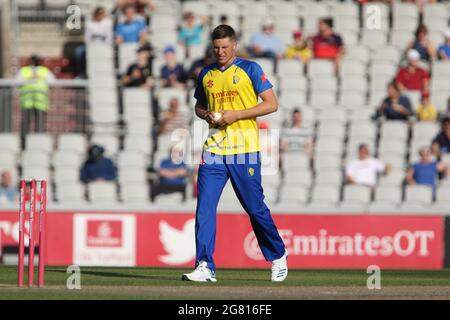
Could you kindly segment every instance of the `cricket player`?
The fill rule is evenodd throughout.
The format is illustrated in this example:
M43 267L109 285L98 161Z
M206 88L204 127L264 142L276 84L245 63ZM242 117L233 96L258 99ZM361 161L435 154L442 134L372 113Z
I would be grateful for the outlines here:
M286 249L274 223L269 209L264 202L263 190L261 184L261 168L259 138L256 118L277 111L278 103L271 84L258 64L236 56L237 44L235 31L229 25L218 25L212 33L212 40L217 62L204 68L199 75L194 97L197 101L195 108L196 115L209 123L209 135L203 146L203 152L198 174L198 196L196 212L196 267L194 271L183 275L181 279L202 282L216 282L213 254L215 246L217 205L223 189L229 178L240 203L249 215L252 226L262 252L266 260L272 263L271 281L281 282L285 280L288 274ZM262 101L258 104L258 95Z

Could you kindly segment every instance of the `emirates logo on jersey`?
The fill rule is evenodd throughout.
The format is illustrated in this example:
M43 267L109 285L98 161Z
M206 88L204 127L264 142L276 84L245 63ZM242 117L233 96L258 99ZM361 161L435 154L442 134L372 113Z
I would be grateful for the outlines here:
M209 80L207 83L207 87L210 88L212 88L214 84L213 80Z

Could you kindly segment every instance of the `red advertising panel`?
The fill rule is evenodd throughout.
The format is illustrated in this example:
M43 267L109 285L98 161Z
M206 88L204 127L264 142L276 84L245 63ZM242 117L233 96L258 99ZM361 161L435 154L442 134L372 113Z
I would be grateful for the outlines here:
M414 268L423 269L442 268L444 251L443 244L443 217L391 216L289 215L275 215L274 218L288 250L289 256L289 264L291 268L365 268L369 265L375 264L383 268ZM148 250L143 254L139 254L138 264L159 266L163 265L178 266L193 265L195 256L195 244L193 238L195 221L193 215L177 215L157 214L140 217L148 222L139 225L141 250ZM217 234L215 258L217 265L223 267L267 267L248 219L245 215L224 214L217 217ZM160 244L155 246L145 246L145 243ZM145 232L143 226L150 227Z
M278 214L273 216L289 252L289 267L294 268L365 268L372 264L385 268L424 269L435 269L443 267L444 248L444 218L439 216L429 216L315 215ZM49 265L66 265L71 264L117 266L193 266L195 258L195 214L163 213L141 213L119 212L97 213L52 212L48 214L46 235L47 241L46 260ZM217 221L217 233L215 259L218 267L254 268L266 268L268 265L261 253L247 216L243 214L219 214ZM0 212L0 229L3 245L17 245L18 232L17 213Z

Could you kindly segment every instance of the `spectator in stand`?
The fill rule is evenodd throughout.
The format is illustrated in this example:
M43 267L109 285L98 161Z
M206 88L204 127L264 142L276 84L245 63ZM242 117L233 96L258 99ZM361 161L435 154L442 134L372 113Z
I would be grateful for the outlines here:
M429 96L430 96L428 92L422 94L421 100L421 104L417 107L416 112L417 119L420 121L436 121L438 114L437 110L433 103L430 100Z
M129 4L124 7L125 21L117 24L116 29L116 43L119 45L123 43L139 43L137 42L146 43L148 34L147 31L147 27L143 19L142 19L136 15L136 8L132 5Z
M307 42L302 39L302 32L300 31L295 31L293 34L293 40L294 40L293 44L288 47L285 54L285 58L290 59L295 59L301 61L306 64L312 56L312 52L310 48L308 47Z
M407 47L407 50L414 49L419 53L419 60L424 63L424 65L428 66L434 58L436 53L435 52L435 48L432 43L428 36L428 30L426 26L421 23L417 28L415 34L415 38L411 41Z
M46 116L49 109L49 84L54 83L55 77L49 68L43 65L42 64L42 59L36 55L32 55L28 64L20 68L16 76L15 80L20 87L21 129L22 139L27 135L31 128L32 117L34 120L34 128L35 132L45 132L46 128L45 123Z
M439 46L438 51L438 57L440 60L449 61L450 59L450 29L447 29L444 33L444 43Z
M116 4L111 13L114 18L114 25L117 25L118 22L122 20L123 13L126 6L130 5L134 7L136 11L137 16L144 21L146 25L149 25L150 19L150 15L155 9L155 5L153 0L116 0Z
M423 93L428 91L429 87L429 75L427 71L419 67L420 55L418 51L414 49L409 49L407 53L407 57L408 61L406 67L401 67L396 76L395 80L401 91L406 90L419 91Z
M437 180L440 174L446 175L448 168L443 162L439 162L431 158L431 151L429 147L422 147L419 151L420 160L412 165L407 169L406 178L406 182L410 185L418 184L422 185L426 185L431 187L434 194L436 190Z
M112 44L113 38L113 25L112 21L109 17L104 7L97 7L94 11L93 15L91 20L86 23L85 36L85 42L87 43L98 42L108 44Z
M191 12L186 12L183 16L183 23L179 30L178 37L179 43L186 46L195 45L200 45L204 43L204 36L203 38L205 28L208 22L208 17L204 16L201 17L201 23L196 23L195 15Z
M392 82L393 83L388 84L387 91L388 96L384 99L380 107L376 111L373 117L374 121L383 116L388 120L408 120L413 114L413 109L410 102L409 98L401 94L399 89L396 83Z
M215 62L215 58L214 49L210 45L207 49L204 57L193 62L193 63L188 73L188 78L192 80L196 83L197 82L197 78L203 68Z
M346 175L346 184L354 184L367 186L372 188L376 186L377 180L377 174L382 173L387 174L390 169L390 165L385 163L377 158L370 157L369 148L367 144L361 144L358 148L358 159L352 160L346 167L345 173Z
M152 66L149 60L150 56L150 52L147 47L142 47L137 50L137 59L135 63L131 64L128 68L126 74L122 78L122 84L127 87L138 87L150 89L154 86L154 80L152 76Z
M446 111L445 111L441 113L440 114L439 118L442 122L445 119L449 118L450 120L450 96L447 101L447 107Z
M105 181L112 182L117 179L117 170L115 165L112 160L104 156L105 151L103 147L98 145L92 145L88 151L88 157L82 167L80 171L80 179L83 183L87 184L93 182Z
M443 154L450 153L450 118L446 118L442 120L442 129L440 133L436 136L432 142L432 151L433 155L439 158Z
M165 64L161 70L161 78L162 86L166 87L185 88L186 77L184 69L182 64L178 63L177 62L174 48L169 46L170 47L165 48L164 52L164 56Z
M344 44L341 36L333 32L332 28L333 26L333 22L331 18L324 18L319 21L318 30L319 28L319 33L311 38L309 41L309 45L313 52L314 58L319 59L330 59L335 61L337 69L338 70L340 59L345 51Z
M159 134L168 134L172 133L176 129L188 129L188 120L186 114L180 111L180 103L178 99L174 97L170 99L169 106L168 110L162 114L161 120L159 128Z
M9 203L14 203L17 197L18 193L17 187L13 185L13 181L11 172L6 170L1 173L0 180L0 205L3 205Z
M298 107L293 109L290 121L286 121L283 125L281 132L281 158L287 152L303 152L309 156L309 157L313 157L313 152L314 144L313 140L314 134L314 128L311 126L305 126L303 119L302 112Z
M86 78L86 45L92 43L100 43L111 44L113 40L113 22L108 16L104 8L99 6L100 7L96 7L93 13L92 20L87 21L85 29L85 43L77 47L76 48L74 53L75 57L75 73L76 77L84 79Z
M262 25L262 31L253 34L250 40L249 52L252 57L260 57L271 58L275 63L277 59L282 58L284 50L282 42L279 37L275 33L275 27L274 23L270 18L266 18L266 19Z
M175 145L170 148L169 156L161 161L158 171L159 183L151 186L151 198L153 202L158 194L166 194L178 192L181 192L183 196L183 202L186 198L186 179L190 173L188 167L183 161L183 149Z

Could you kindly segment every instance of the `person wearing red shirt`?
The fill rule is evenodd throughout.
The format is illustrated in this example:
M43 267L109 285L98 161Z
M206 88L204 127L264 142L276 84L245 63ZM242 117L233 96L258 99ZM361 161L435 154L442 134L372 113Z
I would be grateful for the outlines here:
M324 18L319 21L319 33L311 38L311 44L314 55L314 58L325 59L329 59L338 60L343 50L343 42L341 37L337 34L333 33L332 26L332 20L329 18Z
M401 68L398 72L395 80L401 90L408 90L419 91L423 93L428 92L429 82L429 75L427 71L419 67L420 55L417 50L413 49L409 49L407 53L408 62L406 66Z

